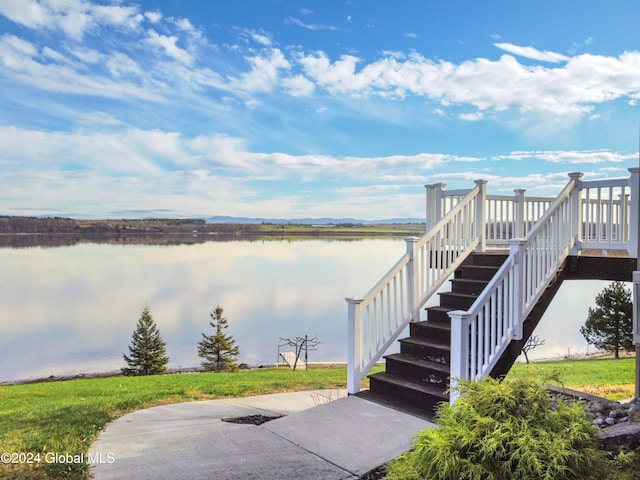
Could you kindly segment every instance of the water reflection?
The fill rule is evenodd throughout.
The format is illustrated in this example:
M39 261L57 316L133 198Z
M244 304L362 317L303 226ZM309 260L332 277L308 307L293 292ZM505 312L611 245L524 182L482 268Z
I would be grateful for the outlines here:
M124 365L122 357L144 304L148 304L166 342L171 368L198 366L197 345L203 331L209 333L209 312L218 304L222 305L241 354L239 360L252 365L276 362L278 338L316 335L322 343L310 356L310 361L346 361L346 296L363 295L404 253L404 240L395 238L366 238L353 241L316 239L207 242L174 245L114 244L83 243L55 248L0 248L0 381L68 374L117 370ZM609 282L593 281L566 281L535 332L546 344L530 352L530 358L546 358L588 352L588 346L578 331L596 294Z
M315 335L323 342L311 356L311 361L344 361L346 357L346 296L364 293L404 252L404 242L400 239L362 239L355 241L325 240L288 240L212 242L166 246L150 245L117 245L86 243L56 248L0 249L0 263L3 273L0 282L0 381L25 378L120 369L123 364L122 357L142 307L147 303L167 344L171 367L199 366L196 348L201 332L208 330L209 311L219 304L223 306L241 354L239 360L254 365L275 362L279 337Z

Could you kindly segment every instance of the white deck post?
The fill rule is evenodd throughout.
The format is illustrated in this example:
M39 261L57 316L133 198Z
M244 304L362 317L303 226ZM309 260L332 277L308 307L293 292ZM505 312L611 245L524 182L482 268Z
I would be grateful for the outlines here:
M524 290L525 281L524 274L525 270L524 266L525 260L523 256L525 240L524 238L516 238L508 241L511 255L515 254L514 278L513 289L512 311L511 316L513 320L512 333L514 339L519 340L523 338L523 330Z
M410 322L414 322L419 320L419 314L416 316L416 308L417 276L417 270L415 267L415 245L420 239L417 237L405 237L406 247L406 251L409 256L409 260L407 266L407 277L406 281L407 287L408 307L410 314Z
M640 168L636 167L628 169L631 174L630 181L630 202L629 231L629 248L628 246L629 257L638 259L637 266L638 270L640 270Z
M426 192L426 220L425 225L426 227L425 232L428 232L436 222L436 206L435 208L436 200L435 185L424 185Z
M346 298L348 305L348 354L347 389L349 394L357 394L360 390L360 384L362 380L362 370L363 330L361 306L363 298Z
M475 180L474 183L479 187L479 192L476 201L475 223L476 227L475 235L480 241L475 251L482 252L486 251L486 188L487 180Z
M442 218L442 201L443 191L446 186L444 183L435 183L437 184L425 185L426 191L426 233Z
M511 238L523 238L525 235L525 223L526 219L525 214L525 198L524 194L526 190L524 189L514 189L515 194L514 207L514 227L511 233Z
M581 247L582 237L582 221L581 188L580 181L583 175L581 172L573 172L568 174L572 182L574 182L574 188L571 194L571 219L572 223L571 228L571 234L574 239L575 237L575 243L571 252L572 255L577 255Z
M449 401L452 406L459 397L459 392L455 390L459 380L464 380L468 379L468 369L469 353L467 337L467 321L468 315L466 311L456 310L456 311L447 312L451 320L451 334L450 357L450 397Z

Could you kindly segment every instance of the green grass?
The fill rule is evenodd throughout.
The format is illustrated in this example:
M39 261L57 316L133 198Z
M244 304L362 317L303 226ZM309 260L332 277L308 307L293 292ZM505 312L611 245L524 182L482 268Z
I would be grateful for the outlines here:
M128 412L154 405L188 401L326 388L343 388L346 384L346 367L334 367L293 371L286 369L262 369L232 373L207 373L181 374L141 377L116 377L50 382L0 387L0 452L79 454L86 453L98 433L112 420ZM583 360L522 364L516 364L509 375L521 375L527 371L541 380L559 372L565 386L614 399L633 397L635 358L624 359ZM47 464L35 465L0 465L0 478L44 479L49 478L84 479L87 474L87 465Z
M566 360L550 362L539 362L527 364L515 364L509 374L511 376L523 375L526 371L541 381L557 374L565 387L593 394L613 400L621 400L628 399L634 396L635 366L635 357L616 359L611 358L601 359Z
M98 433L112 420L126 413L149 406L186 401L267 394L272 393L327 388L343 388L346 384L346 367L335 367L293 371L288 369L265 369L227 373L204 373L167 375L140 377L115 377L5 386L0 387L0 452L19 452L37 454L55 453L76 455L86 453ZM38 465L0 465L0 478L19 478L34 479L57 478L81 479L87 476L87 465L49 464L42 462Z

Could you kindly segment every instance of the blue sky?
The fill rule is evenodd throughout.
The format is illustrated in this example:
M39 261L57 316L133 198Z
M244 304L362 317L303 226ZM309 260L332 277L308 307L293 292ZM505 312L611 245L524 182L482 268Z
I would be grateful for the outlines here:
M0 215L63 215L84 218L223 215L294 218L331 216L370 219L424 216L424 184L445 182L448 189L472 188L474 179L487 179L489 192L507 194L524 187L529 195L556 195L567 181L566 172L583 171L586 179L627 177L629 168L637 166L640 123L640 2L615 0L466 1L368 0L337 1L237 0L92 1L88 0L0 0Z

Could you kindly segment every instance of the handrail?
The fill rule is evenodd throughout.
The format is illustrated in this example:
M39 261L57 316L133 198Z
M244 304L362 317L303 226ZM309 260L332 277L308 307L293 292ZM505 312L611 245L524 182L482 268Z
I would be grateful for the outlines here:
M485 183L478 181L476 187L472 190L431 229L420 239L413 237L407 238L407 252L363 298L347 298L349 320L348 332L349 342L347 387L350 394L358 393L363 378L411 321L419 321L421 308L455 270L468 254L482 244L483 220L477 209L484 203Z
M570 252L577 239L576 208L571 208L577 201L579 174L571 174L571 181L532 228L524 239L514 239L510 241L512 252L494 277L468 310L448 312L452 322L451 349L451 384L461 379L478 379L489 374L512 340L522 338L524 321ZM458 393L452 388L450 402L456 402Z

